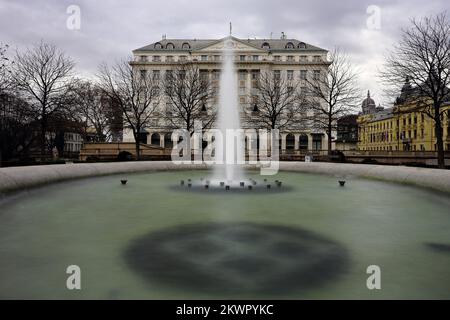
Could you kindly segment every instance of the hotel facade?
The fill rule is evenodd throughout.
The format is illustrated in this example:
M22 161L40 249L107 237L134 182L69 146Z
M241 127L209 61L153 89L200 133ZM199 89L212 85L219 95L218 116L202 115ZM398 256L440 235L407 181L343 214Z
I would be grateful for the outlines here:
M288 80L297 82L299 90L306 90L307 84L306 77L316 77L325 75L329 64L327 60L327 50L309 44L298 40L285 38L277 39L238 39L232 36L221 39L164 39L133 51L134 60L129 63L140 72L151 73L154 79L163 79L167 71L175 69L179 64L192 64L211 81L218 86L222 61L222 52L226 42L228 47L231 40L235 58L235 66L238 73L238 83L239 105L241 109L241 123L244 130L257 129L247 122L245 116L252 107L250 96L257 94L258 89L257 82L259 75L263 72L272 72L277 76L284 77ZM282 153L297 152L319 151L327 149L327 136L323 131L314 129L308 120L294 123L280 131L280 149ZM153 120L151 125L141 135L142 143L168 148L172 146L171 136L173 129L162 116ZM158 108L162 115L168 107L167 99L161 97ZM123 142L134 142L131 131L124 128ZM219 99L215 99L207 105L207 110L217 110ZM311 117L311 113L306 116Z

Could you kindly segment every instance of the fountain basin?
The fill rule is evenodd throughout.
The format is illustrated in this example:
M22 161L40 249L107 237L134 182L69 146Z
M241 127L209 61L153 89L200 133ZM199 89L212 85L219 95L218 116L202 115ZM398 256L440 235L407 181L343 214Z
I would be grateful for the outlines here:
M449 195L420 188L372 180L347 175L348 186L340 188L334 175L281 172L275 177L291 190L281 193L244 193L181 192L173 189L182 179L196 181L208 174L207 170L127 174L131 183L125 192L115 176L82 179L51 185L4 197L1 204L0 229L0 295L5 298L271 298L448 298L450 274L448 250L435 250L450 245ZM75 296L65 288L65 268L76 263L86 275L86 286ZM383 289L375 293L365 288L366 267L377 263L382 269ZM248 279L241 287L225 285L239 283L239 279ZM249 177L261 181L256 172L248 171ZM161 251L156 252L148 243L158 244ZM215 291L207 284L217 284ZM260 282L265 273L267 282ZM157 262L148 268L149 261ZM30 281L37 276L41 281ZM301 264L314 261L319 264Z

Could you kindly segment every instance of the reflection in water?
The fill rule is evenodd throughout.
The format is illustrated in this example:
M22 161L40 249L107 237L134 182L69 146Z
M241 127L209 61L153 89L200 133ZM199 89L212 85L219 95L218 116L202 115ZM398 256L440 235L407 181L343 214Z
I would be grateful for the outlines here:
M306 230L286 226L249 223L212 223L207 224L183 225L149 234L134 241L125 252L125 258L131 267L148 281L189 290L213 293L242 293L281 294L308 289L331 281L345 271L349 263L346 250L337 243Z
M448 253L450 253L450 244L432 243L425 243L426 246L436 251Z

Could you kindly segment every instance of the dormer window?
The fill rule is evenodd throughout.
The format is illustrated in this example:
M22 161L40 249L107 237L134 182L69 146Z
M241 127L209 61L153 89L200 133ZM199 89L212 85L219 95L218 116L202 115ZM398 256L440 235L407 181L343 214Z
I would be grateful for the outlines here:
M294 49L294 46L292 42L288 42L285 47L287 49Z
M191 48L189 44L189 43L186 42L182 44L182 49L189 50Z
M158 42L156 44L155 42L154 48L158 50L162 49L162 44Z
M166 49L171 50L175 49L175 47L173 43L169 43L166 45Z
M298 48L301 49L306 49L306 44L303 42L301 42L298 44Z
M265 42L262 44L262 49L264 49L269 50L270 48L270 47L269 43Z

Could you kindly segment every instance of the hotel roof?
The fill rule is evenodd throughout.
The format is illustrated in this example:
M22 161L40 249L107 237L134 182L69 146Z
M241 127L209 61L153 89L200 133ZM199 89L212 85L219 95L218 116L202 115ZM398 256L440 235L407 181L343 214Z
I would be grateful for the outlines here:
M268 51L288 51L295 52L320 51L327 52L327 50L312 45L295 39L239 39L231 36L231 39L253 47L256 49ZM222 41L223 41L229 37L221 39L164 39L134 50L134 52L139 51L156 51L160 52L177 51L192 51L199 50Z

